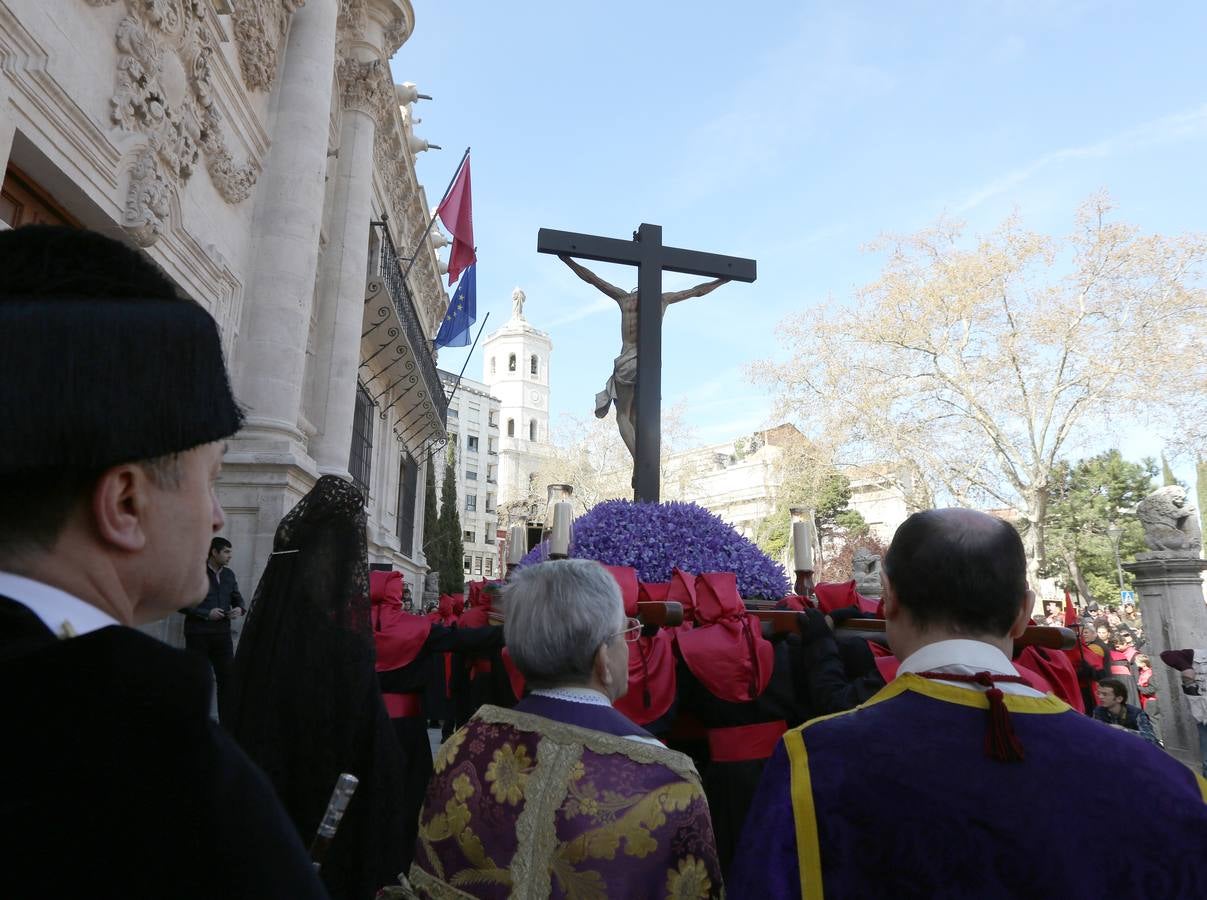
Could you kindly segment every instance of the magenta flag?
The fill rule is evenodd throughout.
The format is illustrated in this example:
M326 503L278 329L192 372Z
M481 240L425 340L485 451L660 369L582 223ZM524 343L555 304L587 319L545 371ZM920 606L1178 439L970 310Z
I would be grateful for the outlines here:
M476 258L473 233L470 162L468 153L453 185L437 209L437 215L451 234L453 239L448 264L448 284L453 284L464 269L475 262Z

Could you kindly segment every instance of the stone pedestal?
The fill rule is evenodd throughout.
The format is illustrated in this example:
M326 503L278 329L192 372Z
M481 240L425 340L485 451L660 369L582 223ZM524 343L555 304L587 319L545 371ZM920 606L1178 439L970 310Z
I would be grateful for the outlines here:
M1166 552L1137 553L1136 561L1123 566L1134 575L1148 643L1144 651L1151 655L1162 718L1162 735L1168 752L1197 771L1202 767L1197 728L1183 697L1179 673L1159 660L1159 654L1164 650L1207 647L1207 606L1204 602L1201 573L1207 566L1207 560Z

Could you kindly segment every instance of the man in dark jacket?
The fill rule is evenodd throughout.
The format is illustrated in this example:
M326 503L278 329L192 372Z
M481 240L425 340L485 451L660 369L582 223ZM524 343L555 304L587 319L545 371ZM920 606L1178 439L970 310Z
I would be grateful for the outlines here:
M1093 709L1092 717L1101 722L1134 732L1150 743L1160 745L1148 715L1140 707L1125 703L1128 689L1119 679L1108 678L1099 682L1097 690L1099 705Z
M208 591L205 598L199 605L181 610L186 617L184 629L186 649L206 659L212 667L216 684L220 719L224 713L225 692L233 656L233 646L230 621L244 615L246 611L234 574L229 565L233 550L231 542L223 537L212 538L206 564Z
M202 555L225 518L214 492L227 437L239 430L243 418L230 392L217 324L201 306L178 297L171 282L139 252L93 232L29 225L0 235L0 358L7 364L0 388L6 435L0 446L0 723L0 844L3 848L3 894L10 897L326 898L297 834L265 776L209 716L211 681L203 662L129 627L164 617L207 593Z

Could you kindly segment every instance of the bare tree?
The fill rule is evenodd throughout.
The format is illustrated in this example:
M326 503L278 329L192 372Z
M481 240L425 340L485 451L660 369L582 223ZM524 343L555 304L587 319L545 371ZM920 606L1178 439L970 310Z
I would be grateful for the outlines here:
M563 415L549 439L555 450L544 462L533 480L535 491L543 492L549 483L573 484L576 512L585 512L604 499L632 499L632 459L618 431L606 420ZM685 408L681 403L664 410L662 419L661 472L664 500L680 499L689 495L697 473L694 463L675 460L674 455L691 441L691 432L685 423ZM543 512L544 494L535 499Z
M787 320L781 331L794 356L787 363L758 363L754 375L777 389L783 408L809 434L841 434L848 461L897 461L913 474L920 506L935 502L1013 507L1021 513L1032 578L1036 577L1044 552L1043 532L1053 470L1062 452L1121 418L1170 429L1185 406L1199 400L1207 349L1207 236L1194 234L1168 238L1109 220L1109 200L1099 195L1081 205L1072 234L1058 239L1027 231L1016 215L994 232L967 242L961 224L943 221L915 235L888 238L879 246L890 254L880 278L858 292L853 303L833 303Z

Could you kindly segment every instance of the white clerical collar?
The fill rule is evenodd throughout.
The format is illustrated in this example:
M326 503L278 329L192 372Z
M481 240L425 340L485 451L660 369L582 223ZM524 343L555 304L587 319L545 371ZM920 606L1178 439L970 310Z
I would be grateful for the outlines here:
M531 690L531 694L553 699L596 706L603 706L612 707L611 703L605 695L593 689L584 687L560 687Z
M24 605L40 619L52 633L61 638L77 636L120 623L104 611L64 591L41 582L11 573L0 571L0 595Z
M581 687L563 687L557 688L536 689L529 692L532 695L569 702L612 708L612 704L604 694L591 688ZM659 740L651 736L633 734L625 735L625 739L663 748L666 746Z
M998 648L985 642L966 639L951 639L924 645L900 663L897 674L937 671L948 671L958 674L974 674L986 671L992 674L1015 675L1019 674L1007 656ZM1003 692L1028 696L1044 696L1026 685L1004 682L997 685ZM980 686L957 682L942 682L969 689L984 690Z

